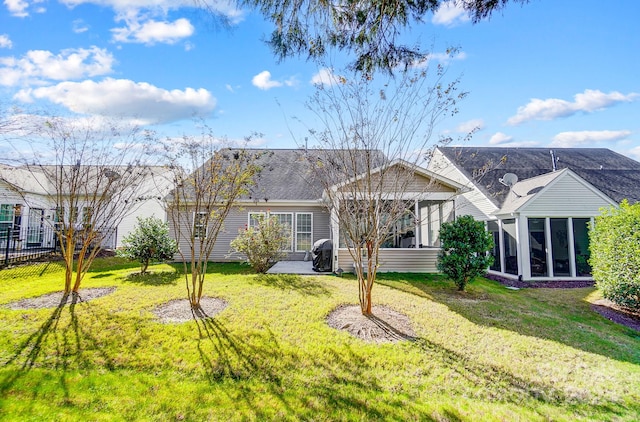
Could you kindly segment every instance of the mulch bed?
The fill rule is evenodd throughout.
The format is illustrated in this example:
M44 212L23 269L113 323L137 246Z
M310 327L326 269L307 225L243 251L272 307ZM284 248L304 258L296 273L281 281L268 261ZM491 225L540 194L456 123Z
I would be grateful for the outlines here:
M614 322L625 326L640 332L640 312L636 312L622 308L610 301L605 299L599 299L591 305L591 309L597 312L604 317Z
M369 316L362 315L360 305L341 305L329 314L326 319L328 325L333 328L347 332L355 337L367 342L374 343L392 343L407 340L414 340L416 335L407 316L385 306L379 305L373 306L372 311L373 315Z
M200 301L200 309L192 309L189 299L175 299L158 306L152 311L159 322L167 324L172 323L182 323L190 320L212 318L227 307L228 303L222 299L210 297L202 297Z
M72 303L80 303L89 301L112 293L116 290L115 287L110 287L106 288L92 288L80 289L78 293L73 293L65 295L62 291L47 294L33 298L24 299L5 305L12 310L25 310L51 308L62 306Z

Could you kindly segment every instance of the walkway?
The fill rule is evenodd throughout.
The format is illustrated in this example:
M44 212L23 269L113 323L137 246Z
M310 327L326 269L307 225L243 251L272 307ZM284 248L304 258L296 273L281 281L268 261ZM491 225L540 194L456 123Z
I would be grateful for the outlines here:
M287 274L310 275L322 275L331 274L331 272L317 272L313 270L313 266L312 261L279 261L272 267L267 271L267 274Z

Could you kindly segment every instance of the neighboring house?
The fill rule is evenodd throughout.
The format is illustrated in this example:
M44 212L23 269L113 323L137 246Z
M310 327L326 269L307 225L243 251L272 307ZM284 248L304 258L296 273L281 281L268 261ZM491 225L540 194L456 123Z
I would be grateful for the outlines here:
M289 226L291 241L287 251L287 260L302 260L309 255L315 241L322 239L332 239L334 246L333 268L351 272L353 264L347 250L335 239L340 239L339 228L335 218L331 219L331 212L336 212L336 208L328 207L325 201L323 185L317 181L308 157L316 155L323 156L323 150L285 149L253 150L260 153L257 163L262 170L249 195L240 199L227 217L209 261L238 261L244 257L231 253L230 242L238 236L239 231L254 224L253 215L261 214L275 215L283 223ZM461 192L462 185L434 174L423 168L416 168L414 181L412 185L417 195L412 196L410 191L404 194L415 199L414 213L403 221L398 221L396 233L390 233L389 243L381 251L381 271L437 272L436 263L439 246L438 234L441 223L453 205L452 198ZM192 220L196 226L195 212L192 211ZM189 246L183 243L182 250L187 251ZM392 165L401 165L400 161Z
M428 167L433 172L461 183L472 189L456 198L456 215L470 215L479 220L487 222L487 229L494 235L494 263L490 269L490 273L509 278L525 280L577 280L590 279L588 228L603 207L614 206L627 198L632 204L640 199L640 163L607 149L585 148L503 148L481 147L442 147L436 149Z
M81 200L76 210L56 210L55 188L41 170L4 165L0 165L0 249L4 251L9 239L11 249L46 248L53 248L57 240L54 235L53 227L59 219L64 218L68 221L73 212L74 218L80 224L87 220L92 210ZM132 230L136 222L136 217L146 217L154 215L159 218L166 220L162 198L167 194L172 182L171 178L165 177L167 170L162 167L145 167L145 180L136 187L141 191L140 196L135 198L135 203L117 227L111 227L102 242L104 248L115 248L120 246L123 238Z

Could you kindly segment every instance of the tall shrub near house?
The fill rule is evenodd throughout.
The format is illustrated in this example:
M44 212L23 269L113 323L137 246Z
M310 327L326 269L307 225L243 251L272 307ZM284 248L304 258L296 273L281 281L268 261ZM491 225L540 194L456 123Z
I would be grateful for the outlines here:
M440 232L442 250L439 255L438 264L438 269L454 281L459 291L463 291L468 283L476 277L483 275L493 262L493 257L487 254L493 247L493 239L491 234L486 230L483 222L477 221L471 216L461 216L453 222L443 223Z
M611 207L602 210L602 214L595 219L595 225L589 232L592 274L597 286L605 297L620 306L635 310L640 310L640 203L630 205L626 200L621 203L619 208Z
M231 242L231 246L235 251L243 254L247 257L247 261L257 273L265 273L273 264L286 255L285 251L291 243L291 229L285 225L280 223L276 217L265 215L255 215L255 226L240 229L238 237Z
M152 216L144 218L137 217L137 224L134 231L122 239L123 248L117 251L117 255L132 260L136 260L140 262L141 266L140 274L145 274L151 261L164 261L172 259L178 250L176 241L169 236L169 227L167 223L158 218Z

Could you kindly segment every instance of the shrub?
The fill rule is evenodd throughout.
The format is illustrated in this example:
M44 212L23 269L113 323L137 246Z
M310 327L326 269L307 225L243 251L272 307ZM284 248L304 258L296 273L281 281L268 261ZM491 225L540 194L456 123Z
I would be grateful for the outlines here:
M477 221L469 215L460 217L451 223L443 223L440 232L442 250L439 255L437 268L454 281L460 291L464 290L467 283L471 281L476 277L484 274L489 266L493 263L493 257L487 254L493 247L493 239L491 234L486 230L483 222Z
M601 215L595 218L595 226L589 231L592 273L597 286L605 297L620 306L634 310L640 310L640 203L631 205L625 200L617 207L603 209Z
M257 273L264 273L278 260L286 256L284 250L289 248L291 240L289 227L279 222L276 217L272 216L268 217L263 215L259 215L255 217L256 223L255 227L247 227L240 229L238 237L231 241L231 247L237 252L243 253L247 257L247 261Z
M137 218L137 225L134 231L123 239L123 247L116 252L118 256L133 260L138 260L141 264L141 274L146 273L148 266L151 261L165 261L173 258L174 254L179 250L176 241L169 236L169 229L168 224L157 218L152 216L147 218Z

